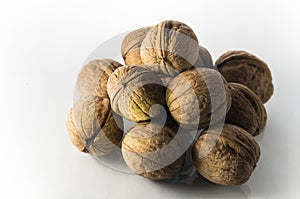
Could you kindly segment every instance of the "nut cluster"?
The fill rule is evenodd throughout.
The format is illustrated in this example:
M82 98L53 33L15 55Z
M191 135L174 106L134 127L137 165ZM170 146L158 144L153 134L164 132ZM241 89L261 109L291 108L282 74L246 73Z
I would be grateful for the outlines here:
M112 111L107 92L107 82L109 77L115 69L121 66L121 64L110 59L102 59L100 60L94 60L85 65L78 76L77 83L77 91L80 98L74 104L70 109L66 124L69 135L72 142L80 151L92 154L93 155L103 155L108 153L115 149L121 141L123 134L123 119Z
M243 51L229 51L220 56L214 65L209 51L199 44L195 32L187 25L178 21L167 20L153 26L145 27L130 32L124 39L121 46L121 52L125 65L110 59L102 59L94 60L84 66L78 77L77 88L79 98L70 109L66 125L72 143L81 151L97 156L104 155L121 148L123 158L128 167L136 174L154 180L161 180L173 178L182 170L187 160L187 149L191 146L194 166L200 175L214 183L222 185L239 185L247 182L255 168L260 157L260 147L253 137L261 134L266 124L267 114L264 105L270 98L274 90L271 73L266 63L250 53ZM123 135L123 119L135 122L134 126ZM195 136L189 144L185 138L188 133ZM162 115L166 115L165 121L161 121Z

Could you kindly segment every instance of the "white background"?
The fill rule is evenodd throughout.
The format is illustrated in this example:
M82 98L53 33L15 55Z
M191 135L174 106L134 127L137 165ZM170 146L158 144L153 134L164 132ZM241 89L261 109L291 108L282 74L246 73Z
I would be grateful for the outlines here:
M0 198L39 198L54 199L81 198L85 199L96 198L218 198L299 198L300 157L299 130L300 118L299 111L300 93L299 82L300 10L299 1L267 1L255 0L247 1L233 0L219 1L215 0L190 2L186 0L180 3L173 1L106 1L94 0L86 1L80 0L64 1L54 0L48 1L34 0L18 1L0 1L0 161ZM208 47L215 61L221 53L231 49L244 49L257 55L269 64L274 77L275 93L266 105L268 113L268 123L263 135L258 139L262 149L262 157L249 182L243 186L231 187L224 187L210 184L200 179L193 185L172 185L150 181L137 176L118 172L101 165L89 156L80 153L71 145L65 129L65 122L69 107L72 105L73 91L77 76L87 56L100 44L114 35L144 26L154 25L164 19L172 19L184 22L194 29L201 44Z

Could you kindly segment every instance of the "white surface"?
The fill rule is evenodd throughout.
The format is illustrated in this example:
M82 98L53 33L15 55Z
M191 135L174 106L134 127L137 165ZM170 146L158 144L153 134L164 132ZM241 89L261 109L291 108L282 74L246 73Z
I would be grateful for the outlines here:
M300 156L299 111L300 91L299 84L300 9L299 1L235 1L231 0L223 1L196 1L193 5L187 1L177 4L173 1L144 2L140 1L135 2L125 1L116 2L111 0L102 2L98 0L86 1L45 1L0 1L0 131L1 135L0 144L0 198L50 198L85 198L192 198L299 198ZM90 157L76 151L70 142L65 129L65 121L68 110L72 103L73 91L77 75L87 56L102 42L119 33L144 26L152 25L166 19L173 19L185 22L194 29L201 43L209 49L215 59L222 53L230 49L245 49L259 56L269 64L274 77L275 93L267 105L268 121L263 137L258 138L262 148L262 157L253 175L247 184L237 187L222 187L206 183L200 179L195 185L171 185L149 181L138 176L120 173L103 166Z

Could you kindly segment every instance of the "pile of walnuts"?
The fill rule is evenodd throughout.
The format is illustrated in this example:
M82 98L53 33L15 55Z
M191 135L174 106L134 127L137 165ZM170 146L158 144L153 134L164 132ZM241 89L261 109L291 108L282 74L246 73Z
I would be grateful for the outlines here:
M213 64L211 56L207 49L199 45L196 35L190 27L181 22L168 20L154 26L141 28L131 32L122 41L121 51L125 66L111 59L97 59L84 66L78 77L77 90L79 97L70 110L66 124L69 135L73 144L81 151L97 156L104 155L121 148L124 160L130 169L138 175L155 180L160 180L172 178L181 171L186 161L187 148L192 147L193 162L198 173L211 182L223 185L237 185L245 183L251 175L260 157L260 148L254 137L261 133L266 124L267 115L264 105L273 94L273 86L271 73L266 63L250 53L238 50L226 52ZM123 123L124 119L135 122L134 126L127 132L123 132ZM187 134L194 136L192 140L187 140ZM160 118L162 114L166 115L163 122Z

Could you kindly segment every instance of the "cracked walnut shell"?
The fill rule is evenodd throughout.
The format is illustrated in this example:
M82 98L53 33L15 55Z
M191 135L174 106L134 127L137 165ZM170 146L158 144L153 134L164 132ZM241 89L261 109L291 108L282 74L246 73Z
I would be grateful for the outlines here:
M144 27L139 29L138 29L131 32L125 37L122 43L121 48L121 53L123 58L126 65L141 65L143 64L140 56L140 49L142 42L146 36L149 31L152 27Z
M143 122L145 123L138 123L130 129L123 139L122 144L122 154L125 161L129 168L134 172L139 175L149 179L158 180L168 179L173 177L183 168L185 160L185 150L181 146L180 142L175 138L175 134L172 130L165 126L163 126L153 123Z
M79 96L79 97L83 97L91 95L94 96L94 95L102 97L108 97L106 86L109 76L115 69L123 65L111 59L98 59L90 62L84 66L79 75L77 81L77 88Z
M118 114L129 120L136 122L145 121L157 115L162 111L161 106L165 106L165 101L164 97L165 93L165 89L160 79L151 71L141 67L130 65L121 67L114 71L108 80L107 88L109 97L110 97L112 109ZM155 105L162 105L160 106L153 106Z
M266 123L267 116L266 111L264 105L256 94L251 90L247 87L241 84L235 83L229 83L229 88L231 92L232 102L231 107L226 116L226 123L233 124L238 126L244 129L252 135L255 136L261 133L262 129L265 127Z
M197 38L195 34L191 28L185 24L177 21L168 20L160 23L152 28L143 40L140 52L141 59L144 64L159 64L161 67L164 73L170 76L175 76L179 73L193 67L197 60L199 55L199 46Z
M70 138L72 142L80 151L89 153L92 155L103 155L108 153L115 149L120 142L123 134L122 130L118 127L124 125L120 116L114 115L110 107L110 103L108 98L103 98L96 96L86 96L88 97L81 98L75 103L68 116L67 125L67 129L69 133Z
M261 99L264 104L269 100L273 93L274 87L272 83L272 76L267 64L263 61L255 56L247 52L243 51L239 51L229 51L225 53L216 61L216 65L221 73L228 82L233 82L243 84L249 88Z
M208 127L210 123L216 123L225 118L225 116L231 105L231 95L226 81L219 72L208 68L198 68L183 72L174 78L169 85L166 94L166 100L170 113L180 126L187 129L194 130Z
M230 124L225 124L223 127L221 126L204 131L200 136L193 147L193 158L194 164L198 172L206 179L214 183L222 185L239 185L248 181L260 157L260 148L258 144L250 134L241 128Z

